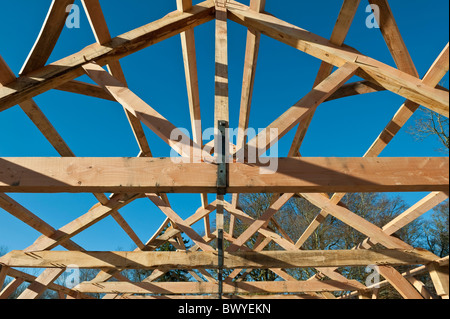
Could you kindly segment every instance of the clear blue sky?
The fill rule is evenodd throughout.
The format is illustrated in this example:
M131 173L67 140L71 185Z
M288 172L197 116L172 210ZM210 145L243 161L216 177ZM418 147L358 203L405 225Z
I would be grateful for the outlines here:
M51 90L34 99L77 156L84 157L136 156L139 151L121 106L117 103ZM388 91L326 103L319 107L301 150L303 156L359 157L363 155L405 100ZM279 42L262 36L250 123L252 128L264 128L310 90L320 64L318 60ZM130 88L175 125L190 129L189 114L180 39L178 35L170 39L125 58L121 62ZM390 0L391 6L404 39L419 72L422 77L448 41L448 0ZM50 4L51 0L25 0L21 1L2 1L0 15L0 54L17 75L35 41ZM16 106L0 113L0 157L21 156L59 156L17 105ZM325 1L267 0L266 10L280 18L329 39L342 1L330 0ZM86 212L97 200L90 194L9 194L17 201L57 229ZM148 1L140 0L100 0L112 35L116 36L153 21L176 9L175 0ZM210 22L195 29L198 62L201 108L204 128L213 126L214 92L214 23ZM237 127L241 91L246 31L243 27L229 21L230 127ZM395 65L379 31L365 26L367 0L363 0L346 41L361 52L390 65ZM72 239L87 250L101 250L132 249L133 243L110 216ZM119 211L145 243L166 217L149 200L141 199ZM40 234L0 209L0 246L6 246L8 250L27 248ZM82 12L80 29L65 28L49 62L55 61L80 50L95 41L85 14ZM435 150L441 146L433 138L419 143L402 130L380 156L443 156ZM178 195L169 195L174 210L185 219L201 205L199 195ZM154 156L162 157L169 156L169 147L147 128L146 133ZM279 156L286 156L295 130L279 141ZM406 195L404 199L411 205L424 196L424 192ZM444 83L448 88L448 74ZM194 228L202 230L201 223ZM414 117L407 125L414 123Z

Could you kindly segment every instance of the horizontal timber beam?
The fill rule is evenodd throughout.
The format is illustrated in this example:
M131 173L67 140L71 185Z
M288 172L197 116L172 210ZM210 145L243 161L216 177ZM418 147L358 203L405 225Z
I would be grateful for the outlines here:
M88 62L95 62L100 65L105 65L114 60L122 58L192 28L212 20L215 12L214 1L208 0L194 6L189 10L185 12L175 11L158 20L123 34L102 45L95 43L74 54L24 75L0 88L0 112L21 102L29 99L51 89L57 88L64 83L74 79L84 74L82 66Z
M100 252L62 251L37 251L33 252L13 251L0 258L0 263L9 267L40 268L61 268L74 264L83 269L97 268L108 269L155 269L161 267L168 269L218 269L218 259L216 251L188 252L161 252L135 251L131 252L117 251ZM224 256L224 268L228 269L239 268L291 268L314 267L334 267L380 265L416 265L427 264L436 260L435 255L425 250L408 250L387 249L383 250L332 250L316 251L312 250L284 251L264 251L260 252L244 251L230 253L226 252Z
M138 283L134 282L106 282L98 284L86 283L81 283L73 289L85 293L116 293L119 291L123 293L152 294L217 294L218 284L207 282L159 282L155 283L143 282ZM323 281L288 281L266 282L236 282L223 284L223 294L259 293L294 293L324 291L349 291L358 290L357 282L353 283L344 283L333 280L327 280Z
M171 158L0 158L0 192L9 193L57 193L64 192L75 193L92 192L115 193L217 193L217 165L208 163L180 163ZM336 192L372 192L437 191L448 192L449 178L449 158L427 158L266 158L271 163L277 163L278 169L271 174L264 174L264 164L229 163L228 193L288 192L311 193Z

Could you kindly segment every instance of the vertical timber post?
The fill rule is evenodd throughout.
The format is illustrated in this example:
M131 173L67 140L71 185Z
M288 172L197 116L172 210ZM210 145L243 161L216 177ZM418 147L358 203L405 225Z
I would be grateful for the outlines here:
M227 182L228 139L226 135L229 121L228 75L228 52L227 11L226 4L227 0L215 0L215 21L216 25L215 32L215 129L215 152L217 156L218 169L217 174L217 195L216 218L217 239L218 253L218 282L219 286L218 290L218 298L222 300L223 288L223 270L224 254L223 250L224 202L224 195L226 194Z
M222 300L223 290L223 276L224 254L223 236L224 228L224 196L226 193L228 176L227 175L228 168L227 167L227 158L228 140L226 135L228 127L228 122L224 121L218 121L218 133L216 146L221 147L217 149L218 159L217 184L217 195L216 218L217 238L218 260L218 283L219 287L218 292L218 298Z

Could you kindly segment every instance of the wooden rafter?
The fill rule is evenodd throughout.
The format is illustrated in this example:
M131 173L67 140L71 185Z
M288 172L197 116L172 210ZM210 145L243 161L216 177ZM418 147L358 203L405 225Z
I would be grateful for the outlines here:
M180 34L182 47L183 58L185 70L186 82L190 115L192 133L194 142L201 147L203 147L202 127L200 105L200 98L198 78L197 62L195 40L195 34L193 29L190 29ZM177 0L177 9L182 12L187 11L192 8L192 0ZM210 233L210 226L209 215L206 216L204 221L206 234ZM201 196L201 200L203 207L206 207L208 202L207 194L203 193Z
M407 271L401 274L402 276L408 280L411 277L415 276L422 275L427 272L427 267L424 265L417 267ZM372 290L382 288L387 286L391 284L388 280L384 280L379 282L367 287L367 288ZM353 297L359 293L355 291L350 293L349 293L339 298L345 299L348 298ZM380 288L374 288L376 287L374 286L378 287Z
M335 66L340 67L347 63L360 67L356 75L380 85L393 92L419 104L427 107L447 117L449 112L449 99L447 94L427 85L415 77L364 55L349 47L340 47L331 43L326 39L267 14L252 11L229 6L229 18L234 21L247 27L252 28L266 35L307 53Z
M37 239L34 244L25 249L25 251L30 252L38 250L50 250L79 233L80 232L114 212L114 211L136 199L136 195L132 196L122 195L120 194L112 198L105 206L98 204L93 207L89 212L56 231L52 237L42 236ZM57 268L55 269L47 269L43 271L19 297L21 299L35 299L44 293L48 285L58 278L65 270L65 268Z
M88 61L95 62L100 65L106 65L112 59L114 60L122 58L199 25L209 21L213 19L214 7L213 1L209 0L192 7L192 9L185 13L175 12L145 26L136 29L112 39L108 46L102 46L96 43L89 46L79 52L23 76L1 88L0 89L0 112L19 103L56 87L70 80L72 80L84 74L82 67Z
M12 215L31 227L39 232L45 236L50 238L56 235L58 231L34 214L14 200L10 197L5 194L0 194L0 207ZM68 240L60 244L65 248L71 250L83 250L79 245L70 240Z
M25 280L21 278L15 278L9 282L0 292L0 299L6 299L11 296L11 295Z
M249 152L257 152L258 155L262 154L279 139L283 136L302 120L303 120L340 87L354 75L358 68L358 67L350 64L346 64L329 76L297 103L285 112L254 138L248 142L248 146ZM241 150L237 150L238 157ZM276 134L272 133L272 130L275 130Z
M395 248L410 249L410 246L399 239L388 235L379 228L367 221L363 218L348 210L347 208L334 204L327 198L318 194L302 194L303 197L316 206L328 212L335 217L350 226L388 248Z
M329 42L340 47L343 44L352 23L360 2L360 0L344 0L343 4L340 11ZM299 124L288 156L299 156L299 150L315 112L313 111ZM313 87L315 87L331 74L334 66L326 62L322 62L315 80Z
M294 194L293 193L289 194L285 194L278 199L275 203L271 205L267 211L257 220L250 225L233 243L227 250L229 252L235 252L252 237L254 233L255 233L262 227L268 224L273 215L280 210L282 206L290 200Z
M407 100L399 109L391 120L366 153L365 156L378 156L387 145L400 130L419 107L420 105L417 103ZM422 80L425 84L432 86L437 86L437 85L449 70L449 45L448 43L428 71Z
M55 235L50 238L46 236L42 236L36 240L33 244L26 249L26 251L50 250L84 230L113 213L115 211L137 199L140 195L117 194L110 199L106 205L95 204L85 215L81 216L73 221L62 227L57 231Z
M359 216L347 210L347 209L331 203L319 195L311 194L302 194L306 199L318 207L325 211L327 211L334 216L360 232L366 235L376 242L390 248L397 248L401 247L404 249L412 248L409 245L400 240L385 233L383 230L368 222ZM399 272L393 268L383 265L378 267L379 271L405 298L412 299L424 299Z
M155 194L146 194L147 198L149 198L169 219L175 223L178 228L188 236L204 251L213 251L214 249L209 245L205 241L196 231L191 228L189 224L182 220L167 204L162 201L160 197Z
M18 297L18 299L37 299L44 293L48 286L58 278L65 270L65 268L53 268L51 269L47 269L42 272Z
M380 21L377 21L384 39L396 64L398 69L415 77L420 77L407 48L394 17L393 13L387 0L369 0L370 5L376 5L380 11L379 14Z
M208 0L193 6L191 0L176 0L177 10L155 21L114 38L110 35L99 0L81 0L96 38L95 43L61 60L47 64L64 26L72 0L53 0L39 35L17 78L0 55L0 112L18 104L62 158L0 158L0 208L42 234L33 244L21 251L13 251L0 258L0 288L7 276L14 279L0 291L0 299L8 298L24 281L30 283L18 299L37 299L48 289L56 291L61 299L93 298L86 293L104 293L104 299L184 299L186 294L200 294L192 298L215 298L220 284L219 295L225 299L258 297L262 298L335 299L334 291L351 291L344 297L376 298L378 289L347 278L338 271L338 267L378 265L378 271L386 280L381 286L390 284L406 299L448 299L448 257L441 258L426 250L416 249L394 235L399 230L449 198L448 158L377 158L421 104L448 118L449 107L448 90L438 85L449 69L449 47L448 43L421 80L387 0L368 0L380 9L380 30L398 69L367 56L343 44L361 0L344 0L330 40L326 39L281 20L264 11L266 0L250 0L250 6L231 0ZM119 102L124 109L140 148L138 158L77 158L34 101L34 97L53 89ZM407 100L362 158L302 158L299 149L317 107L326 101L386 90L402 96ZM237 145L228 143L234 158L227 166L226 190L219 186L217 165L220 151L216 138L203 147L194 27L215 19L215 87L214 116L216 129L219 121L230 123L228 81L228 19L248 27L241 97ZM322 60L312 91L276 119L260 134L246 143L245 129L248 125L261 34L266 35ZM119 59L179 34L181 39L193 139L185 136L165 118L128 88ZM10 197L5 192L94 193L99 202L86 213L57 230ZM430 193L383 227L376 226L351 211L340 202L347 192L387 192L426 191ZM115 220L138 247L132 252L88 252L71 239L109 215ZM351 250L310 251L302 249L303 244L329 214L368 237ZM146 197L168 217L147 243L142 241L118 210L141 197ZM322 210L296 242L293 241L273 217L293 196L302 196ZM268 209L258 218L252 218L239 207L239 193L275 193ZM166 193L201 193L201 206L184 221L171 206ZM54 283L70 264L77 264L80 268L101 270L94 279L70 289ZM151 129L183 158L153 158L141 123ZM288 158L257 158L299 123ZM197 282L156 282L171 269L186 269ZM272 282L244 281L251 269L270 269L280 279ZM125 269L151 269L153 273L141 282L132 282L119 272ZM306 281L299 281L287 272L288 268L313 268L317 273ZM415 275L429 273L438 296L433 295ZM45 268L37 277L18 271L15 267ZM215 246L227 241L223 266L219 261ZM225 280L206 271L224 268L232 270ZM420 265L413 270L402 274L392 266ZM165 242L173 245L177 252L157 252ZM205 236L194 230L193 225L204 219ZM85 73L98 85L74 80ZM216 209L216 230L212 232L209 217ZM224 210L230 213L229 232L225 231ZM238 234L234 226L237 220L248 227ZM182 234L190 238L194 245L188 248L184 245ZM218 190L233 194L230 204ZM270 243L275 243L281 250L265 251ZM208 203L208 193L219 194L214 202ZM354 75L362 77L363 81L347 83ZM267 170L267 162L276 164L276 170ZM387 249L373 249L379 243ZM60 245L68 251L53 250ZM335 193L331 198L324 193Z
M298 250L290 239L287 239L274 232L269 230L263 225L262 227L258 229L259 233L267 238L270 238L284 249L288 251L296 251ZM245 223L249 223L250 225L255 224L255 220L254 220L243 212L235 208L227 202L225 207L230 213L234 214ZM348 281L345 277L331 269L327 267L318 267L316 270L321 273L325 274L327 276L331 279L340 281L344 283ZM272 268L271 270L278 274L281 278L285 278L285 273ZM365 286L359 283L359 289L365 290ZM295 279L287 277L289 281L296 281ZM245 246L242 245L241 248L245 250ZM232 244L233 242L231 239L230 241ZM263 247L261 244L261 250Z
M200 146L179 130L159 113L136 95L119 80L113 77L101 67L94 63L90 63L83 66L83 68L88 75L109 93L133 116L140 120L153 131L170 146L181 155L188 158L192 158L195 162L195 157L199 158L202 157L202 151ZM182 143L178 140L181 138Z
M183 57L185 69L186 81L191 122L191 126L193 134L193 141L199 145L202 145L202 127L201 123L200 100L197 66L196 50L195 45L195 37L193 28L186 31L180 34L182 46ZM177 0L177 9L182 12L187 11L192 8L192 0Z
M250 113L256 70L261 34L259 32L249 29L247 32L247 38L244 65L242 88L240 110L237 143L237 148L242 148L245 144L246 136L245 132L248 128ZM250 9L261 13L264 9L266 0L250 0Z
M145 246L138 236L131 227L126 221L123 217L118 211L114 211L111 215L114 219L126 233L129 237L136 245L139 249L144 250L145 250Z
M27 273L20 271L16 269L10 268L8 272L8 276L14 278L0 293L0 299L7 299L22 283L27 282L31 283L35 281L36 277ZM80 293L66 287L54 283L50 283L47 287L48 289L56 291L60 291L69 296L82 299L95 299L85 294Z
M384 226L381 230L387 235L391 235L429 210L447 198L449 197L442 193L432 193ZM418 299L422 299L422 297L413 286L406 281L403 275L399 274L396 270L391 267L383 265L379 265L378 270L397 291L405 298ZM361 249L369 249L378 242L373 239L368 238L354 248ZM306 235L304 233L295 246L300 247L298 243L302 243L302 237Z
M41 132L44 136L61 156L71 157L75 156L72 151L41 110L38 106L33 99L22 101L19 105L25 113ZM0 55L0 87L9 83L16 80L16 78L11 70Z
M171 219L167 218L160 227L154 235L149 239L145 245L145 251L151 251L155 250L162 245L167 242L172 238L180 234L180 230L172 227L167 229L163 234L161 234L162 230L166 228ZM209 214L216 209L216 202L214 202L205 207L206 208L201 207L192 215L183 222L188 228ZM101 271L91 282L103 282L111 278L118 271L110 272ZM163 274L165 272L158 271L156 277ZM208 238L204 241L209 241L215 238L211 236ZM148 281L153 281L155 276L149 279Z
M391 235L395 233L410 223L429 211L447 199L449 198L445 193L439 192L432 192L419 201L387 224L381 228L386 234ZM371 245L367 245L370 239L367 239L357 246L359 247L370 248Z
M26 114L60 155L64 157L74 157L75 155L50 122L38 106L32 99L21 102L19 105ZM0 55L0 73L2 73L3 82L0 82L0 87L4 84L14 80L15 78L13 73L4 61ZM105 203L107 200L103 194L93 194L101 203Z
M83 95L87 96L106 100L111 101L116 101L109 93L105 92L105 90L99 86L94 84L82 82L82 81L73 80L64 83L54 89L58 90L71 93Z
M104 45L110 42L111 38L100 4L98 0L83 0L82 2L86 12L97 41L100 45ZM141 151L144 156L151 156L151 151L140 121L129 111L125 108L125 112ZM108 62L109 72L123 83L126 84L126 80L120 63L118 60L112 60Z
M22 68L19 74L27 74L44 66L47 62L58 40L66 22L66 20L70 10L67 10L68 6L73 4L75 0L53 0L52 2L45 21L39 35Z
M419 106L413 102L407 100L400 108L391 121L377 138L365 154L364 157L378 157L380 154L410 117ZM449 49L448 43L447 45L430 68L424 78L424 81L431 81L428 83L436 85L448 71L449 65L448 59ZM299 239L297 243L297 247L301 247L304 243L320 224L324 221L328 214L328 213L322 210L309 225L304 233ZM336 204L345 196L345 193L337 193L332 196L332 202Z

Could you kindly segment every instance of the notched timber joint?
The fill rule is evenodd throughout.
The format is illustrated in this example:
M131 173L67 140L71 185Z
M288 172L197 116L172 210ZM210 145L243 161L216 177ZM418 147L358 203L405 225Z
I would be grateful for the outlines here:
M215 0L215 6L218 7L222 8L226 8L226 4L230 1L228 0Z
M372 64L366 63L359 60L358 61L359 56L356 56L356 57L353 62L358 65L363 65L372 67L377 68L378 68L378 67Z

